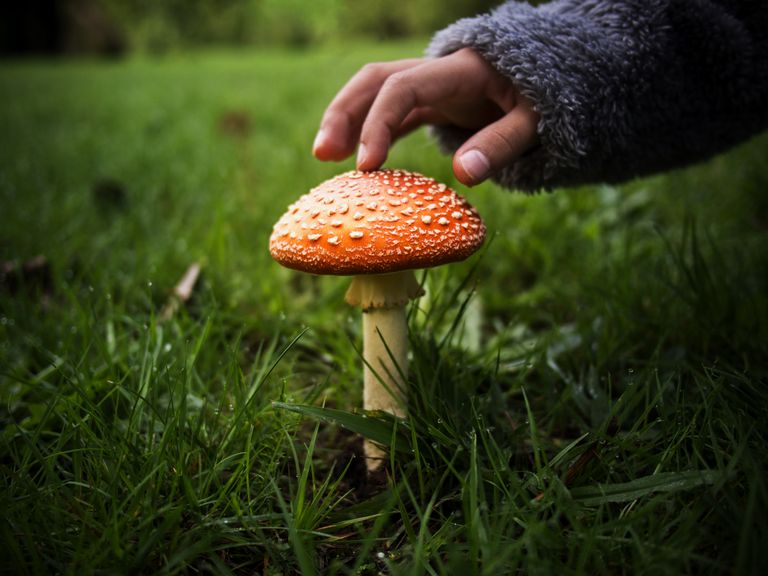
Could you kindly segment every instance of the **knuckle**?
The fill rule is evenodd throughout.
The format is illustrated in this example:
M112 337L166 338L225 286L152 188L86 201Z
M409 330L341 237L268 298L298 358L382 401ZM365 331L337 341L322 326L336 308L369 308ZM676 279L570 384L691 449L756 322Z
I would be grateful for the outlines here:
M392 93L410 95L413 93L413 85L412 81L413 75L408 71L398 71L388 76L384 84L384 89Z
M522 141L523 136L518 128L514 127L508 127L504 129L493 127L489 135L494 141L494 145L503 150L506 154L515 153L519 147L518 143Z
M384 68L383 64L378 62L373 62L363 65L358 73L361 77L374 79L382 77L384 74L383 68Z

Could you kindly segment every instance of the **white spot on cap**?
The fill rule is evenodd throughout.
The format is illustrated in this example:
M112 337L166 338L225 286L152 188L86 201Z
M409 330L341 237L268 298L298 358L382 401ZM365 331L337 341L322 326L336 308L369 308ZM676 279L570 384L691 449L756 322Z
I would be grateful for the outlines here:
M460 211L454 211L451 215L453 219L459 220L461 219L463 215L462 214Z
M344 203L343 203L338 207L337 211L339 214L343 214L347 213L348 209L349 209L348 204Z
M364 216L365 215L358 211L354 213L353 218L353 219L357 221L361 220Z
M339 245L341 242L341 240L336 236L332 236L328 238L328 243L335 246Z
M450 222L447 218L443 217L441 217L438 221L439 224L443 226L447 226Z
M342 225L342 221L338 220L332 220L331 222L331 226L335 227L339 227Z
M349 233L350 238L355 239L359 239L363 238L364 234L364 232L359 230L354 230Z
M322 235L317 233L312 233L314 234L308 234L307 238L312 242L315 242L320 239Z
M421 221L425 224L427 225L431 224L432 218L432 217L428 215L425 215L421 217Z

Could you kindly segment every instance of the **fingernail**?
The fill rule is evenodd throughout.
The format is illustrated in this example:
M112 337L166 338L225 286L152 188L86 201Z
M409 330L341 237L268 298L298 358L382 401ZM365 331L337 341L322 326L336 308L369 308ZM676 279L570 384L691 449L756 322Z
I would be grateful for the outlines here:
M360 143L358 147L358 151L357 155L356 162L358 169L359 169L366 159L367 155L366 144Z
M463 169L475 184L487 178L490 171L490 163L488 159L483 153L476 149L472 149L464 153L459 157L459 161Z
M325 129L320 129L317 134L314 140L313 145L313 153L315 153L319 147L323 145L326 139L327 135Z

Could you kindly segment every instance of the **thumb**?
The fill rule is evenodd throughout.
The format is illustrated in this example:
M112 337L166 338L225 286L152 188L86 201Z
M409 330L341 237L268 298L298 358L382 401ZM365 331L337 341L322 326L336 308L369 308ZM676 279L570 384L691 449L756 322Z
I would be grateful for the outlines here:
M537 133L538 115L529 103L518 105L500 119L483 128L466 141L456 152L453 158L453 170L459 181L468 186L475 186L503 167L513 161L537 142Z

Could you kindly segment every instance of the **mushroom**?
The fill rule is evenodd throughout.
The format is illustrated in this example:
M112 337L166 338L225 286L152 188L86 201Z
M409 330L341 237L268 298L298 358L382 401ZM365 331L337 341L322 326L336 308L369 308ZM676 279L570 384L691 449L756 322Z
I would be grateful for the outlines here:
M290 206L274 227L270 240L270 254L283 266L309 273L355 276L346 294L346 302L363 310L364 407L366 411L385 411L399 417L406 416L405 380L408 369L408 341L405 305L423 294L413 270L463 260L477 250L484 241L486 229L478 213L467 201L445 185L422 175L400 170L381 170L369 172L352 171L337 176L319 185ZM365 450L369 472L378 467L384 455L380 448L367 441Z

